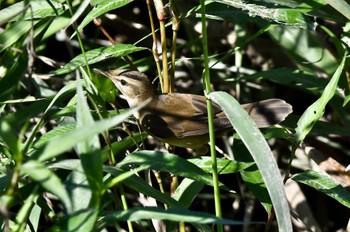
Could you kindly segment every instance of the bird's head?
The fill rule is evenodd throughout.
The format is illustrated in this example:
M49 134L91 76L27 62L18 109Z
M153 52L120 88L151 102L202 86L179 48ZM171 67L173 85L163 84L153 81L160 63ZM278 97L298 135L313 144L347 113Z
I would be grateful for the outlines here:
M127 100L130 107L134 107L144 101L155 96L155 89L148 77L144 74L138 71L121 69L104 71L105 70L95 69L95 71L109 78L119 90L122 94L125 99Z

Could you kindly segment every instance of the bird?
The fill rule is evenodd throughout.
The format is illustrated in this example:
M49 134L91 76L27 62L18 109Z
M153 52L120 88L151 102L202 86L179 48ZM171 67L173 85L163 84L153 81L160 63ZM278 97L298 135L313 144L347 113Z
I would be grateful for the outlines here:
M209 138L209 133L206 96L184 93L175 93L159 94L149 78L144 74L138 71L125 69L106 70L98 69L94 69L94 71L103 75L111 80L127 102L131 108L136 106L149 99L149 103L138 111L134 115L143 130L156 139L167 144L178 147L191 148L201 153L205 153ZM292 111L292 106L283 100L274 98L253 103L243 104L243 107L259 128L266 127L277 124L284 120ZM215 136L219 137L233 130L232 126L229 120L218 104L212 102L213 115L213 119L215 131Z

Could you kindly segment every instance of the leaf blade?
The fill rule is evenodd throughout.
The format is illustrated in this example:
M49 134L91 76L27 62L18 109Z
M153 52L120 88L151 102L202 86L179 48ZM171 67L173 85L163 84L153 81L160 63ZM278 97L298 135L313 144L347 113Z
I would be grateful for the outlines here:
M230 95L224 92L211 92L209 95L223 110L229 119L235 130L242 140L255 161L260 171L268 191L275 210L279 228L280 231L292 231L291 216L289 210L288 202L284 190L284 185L277 165L273 155L268 145L263 136L253 121L239 103Z

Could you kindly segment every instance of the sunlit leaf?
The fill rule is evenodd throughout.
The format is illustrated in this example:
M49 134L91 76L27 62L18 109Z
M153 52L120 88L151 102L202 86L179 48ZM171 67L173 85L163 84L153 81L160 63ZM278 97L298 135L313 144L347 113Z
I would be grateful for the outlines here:
M200 181L209 185L212 185L212 179L210 175L195 165L180 157L173 154L164 152L156 151L139 151L131 154L127 156L124 160L119 163L119 165L126 167L129 165L147 165L156 170L162 171L166 171L176 175L181 176Z
M131 0L116 0L112 1L108 0L102 0L104 1L100 1L95 4L94 7L79 25L78 30L82 30L85 26L96 18L99 17L105 13L110 11L121 7L133 1Z
M146 220L155 219L162 220L179 221L195 223L206 224L226 224L230 225L251 224L255 224L258 222L245 222L237 221L221 218L216 217L207 213L191 211L183 209L170 209L166 210L159 208L151 207L146 208L134 208L127 210L114 212L105 216L101 219L101 223L121 221L129 220L131 221Z
M307 134L310 132L314 125L323 115L327 104L334 95L336 91L337 85L345 64L346 55L345 54L339 66L331 79L324 90L320 98L307 108L307 109L300 118L297 124L295 135L296 141L299 142L303 141Z
M21 173L28 175L30 178L37 182L47 191L53 194L59 198L62 202L68 211L69 212L70 212L72 208L71 201L66 189L60 179L56 176L54 172L51 171L41 163L39 161L31 160L30 160L20 167Z
M106 59L124 56L134 52L140 51L145 49L146 48L139 47L129 44L115 44L117 45L105 46L107 47L102 47L88 51L85 54L88 61L88 64L93 64ZM78 67L85 66L85 61L84 56L85 55L81 54L74 58L68 63L61 68L51 73L54 75L60 75L68 73L78 68Z
M348 190L347 190L342 186L338 183L331 179L329 176L322 174L316 172L311 170L309 170L302 173L295 174L291 178L295 181L302 183L311 187L331 197L347 207L350 208L350 196Z
M22 1L11 5L4 9L0 10L0 24L7 21L16 21L20 18L23 20L28 20L33 18L34 19L41 19L50 16L56 16L61 14L65 12L68 8L66 4L59 3L58 1L51 1L35 0L31 0L30 3L30 8L28 7L23 13L22 10L28 5L25 5L26 1Z
M260 171L265 184L271 198L278 222L279 230L284 231L292 231L291 217L282 179L280 172L273 155L264 137L248 114L236 100L230 95L224 92L211 92L209 95L223 110L229 119L235 130L249 151Z

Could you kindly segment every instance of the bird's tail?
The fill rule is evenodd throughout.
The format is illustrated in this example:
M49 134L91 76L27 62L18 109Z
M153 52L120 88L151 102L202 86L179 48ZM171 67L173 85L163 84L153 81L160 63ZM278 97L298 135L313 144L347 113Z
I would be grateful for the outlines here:
M259 128L267 127L271 125L277 124L283 121L292 111L292 106L284 101L285 100L277 99L267 99L269 100L264 100L259 102L253 103L244 104L243 106L250 116L255 122Z

